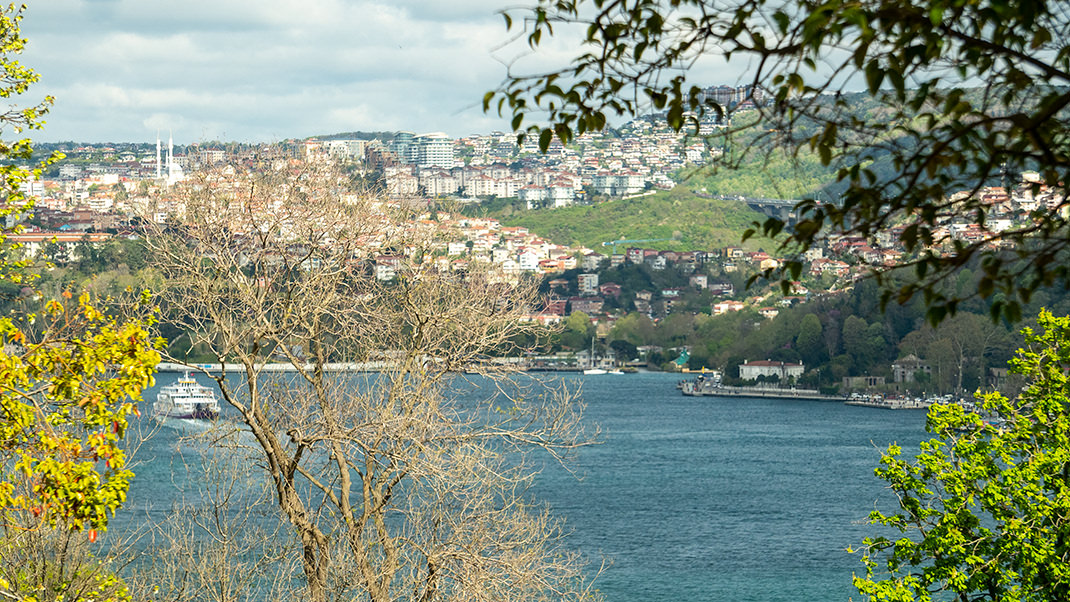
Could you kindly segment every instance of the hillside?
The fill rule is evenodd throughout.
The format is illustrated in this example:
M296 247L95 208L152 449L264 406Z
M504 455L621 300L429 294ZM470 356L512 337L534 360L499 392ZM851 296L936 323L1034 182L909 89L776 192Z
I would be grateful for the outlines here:
M821 165L815 154L803 149L797 157L791 157L787 151L779 149L768 153L755 149L743 157L738 167L730 167L717 163L683 171L680 175L680 185L713 195L742 196L796 200L812 195L835 180L835 173L833 169Z
M679 250L711 249L739 243L742 232L754 222L764 219L763 215L738 202L699 197L682 186L670 191L659 192L654 195L624 200L614 200L594 205L548 210L528 211L498 216L504 226L520 226L557 243L600 248L602 242L620 239L671 239L643 244L649 248Z

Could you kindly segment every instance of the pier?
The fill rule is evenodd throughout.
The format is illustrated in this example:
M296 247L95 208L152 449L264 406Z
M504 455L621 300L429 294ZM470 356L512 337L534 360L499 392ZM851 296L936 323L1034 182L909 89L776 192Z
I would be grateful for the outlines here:
M845 401L846 405L875 408L879 409L900 410L927 409L933 404L929 400L898 398L872 398L870 399L852 399Z
M755 398L771 398L842 402L844 397L832 395L825 395L814 389L763 387L739 387L718 385L709 381L685 381L681 388L683 395L688 396L744 397Z

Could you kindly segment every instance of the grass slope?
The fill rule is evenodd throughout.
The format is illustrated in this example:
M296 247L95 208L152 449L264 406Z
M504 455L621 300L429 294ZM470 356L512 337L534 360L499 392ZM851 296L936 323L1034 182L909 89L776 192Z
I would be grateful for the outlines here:
M559 244L582 245L602 252L601 243L620 239L670 239L664 241L643 243L643 247L666 250L710 250L739 243L742 232L754 222L765 218L740 202L701 198L683 187L678 188L649 196L625 200L614 200L590 206L523 212L501 217L503 225L525 227L542 237ZM613 252L608 246L604 252Z
M816 156L805 149L795 158L782 149L768 153L754 149L743 161L739 167L731 168L716 163L683 172L681 184L695 190L702 190L713 195L741 195L751 197L797 200L810 196L835 180L834 170L821 165Z

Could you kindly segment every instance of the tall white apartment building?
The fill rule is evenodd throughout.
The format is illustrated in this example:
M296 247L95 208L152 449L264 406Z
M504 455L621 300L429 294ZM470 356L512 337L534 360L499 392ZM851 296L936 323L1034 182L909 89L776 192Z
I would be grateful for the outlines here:
M413 140L415 147L415 164L421 168L440 168L449 169L453 167L455 162L453 141L444 133L437 132L418 135Z

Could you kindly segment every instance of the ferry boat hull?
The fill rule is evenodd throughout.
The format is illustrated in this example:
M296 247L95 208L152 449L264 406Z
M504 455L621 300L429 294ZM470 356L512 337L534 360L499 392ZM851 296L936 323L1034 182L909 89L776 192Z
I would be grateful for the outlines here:
M154 415L164 418L215 420L220 415L220 406L213 390L200 384L187 372L173 384L162 387L156 398L153 408Z

